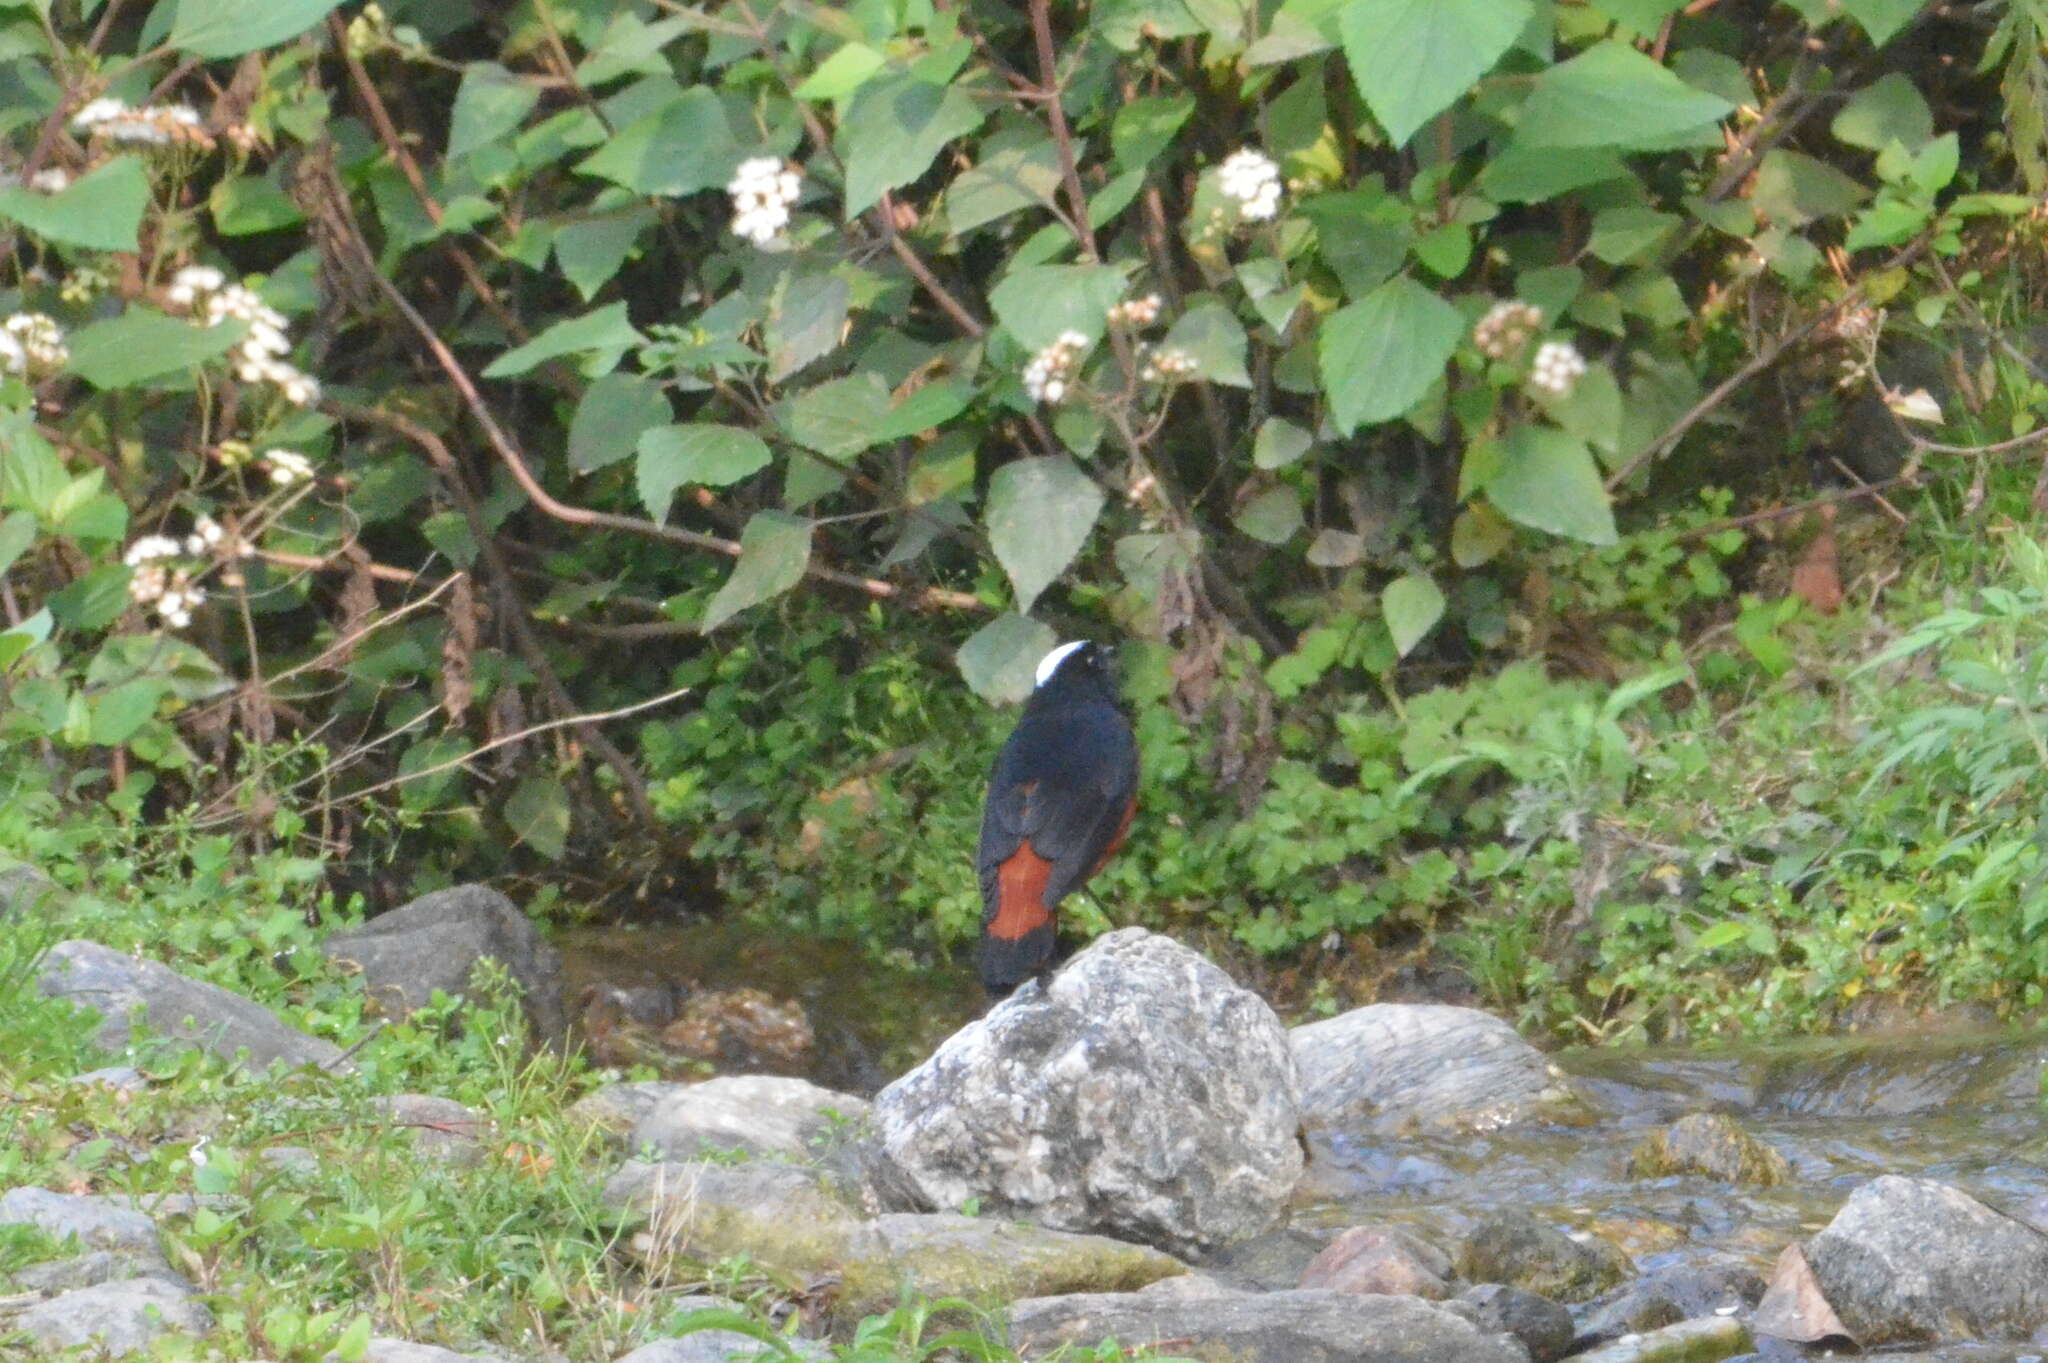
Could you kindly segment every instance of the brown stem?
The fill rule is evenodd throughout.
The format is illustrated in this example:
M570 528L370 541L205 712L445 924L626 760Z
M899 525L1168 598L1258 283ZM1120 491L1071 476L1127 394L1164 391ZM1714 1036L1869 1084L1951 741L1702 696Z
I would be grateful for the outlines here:
M1061 165L1063 184L1067 196L1078 242L1085 259L1098 262L1100 255L1089 218L1086 194L1079 177L1071 132L1064 113L1049 14L1049 0L1030 0L1030 17L1036 43L1040 87L1047 97L1045 104Z

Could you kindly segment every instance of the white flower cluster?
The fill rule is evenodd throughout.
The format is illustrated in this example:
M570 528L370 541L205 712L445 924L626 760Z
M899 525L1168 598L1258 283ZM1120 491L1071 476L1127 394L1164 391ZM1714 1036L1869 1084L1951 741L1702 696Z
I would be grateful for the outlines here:
M1090 344L1088 338L1078 331L1069 330L1064 332L1051 344L1037 354L1025 369L1023 379L1025 389L1034 401L1057 405L1064 398L1082 356Z
M1246 220L1267 221L1277 215L1282 189L1278 165L1262 152L1252 148L1243 148L1231 154L1220 166L1218 173L1221 190L1228 197L1238 202L1240 216Z
M1122 301L1111 306L1105 314L1111 326L1142 327L1151 325L1157 321L1162 307L1161 299L1156 293L1142 297Z
M191 623L191 609L205 602L206 590L192 582L189 568L168 562L180 557L186 552L175 539L163 535L149 535L136 540L124 554L124 561L132 570L129 586L130 597L138 604L153 607L163 624L173 628L184 628Z
M1561 397L1569 393L1579 378L1586 372L1587 363L1575 346L1566 341L1548 341L1538 348L1532 363L1528 381L1531 386L1553 396Z
M1482 353L1495 360L1505 360L1519 353L1543 325L1544 317L1542 310L1534 305L1515 299L1496 303L1476 323L1473 330L1473 342Z
M69 187L71 180L70 172L61 167L47 167L36 172L27 182L27 187L40 193L55 194ZM23 183L16 171L0 171L0 187L19 187Z
M70 359L62 328L52 319L43 313L20 312L8 316L0 325L0 371L38 377L59 370Z
M228 283L222 271L210 266L189 266L177 271L163 297L167 308L192 315L208 327L233 318L249 323L248 333L232 353L236 376L245 383L269 383L277 387L286 400L300 407L312 405L321 395L319 382L282 359L291 350L286 318L243 283Z
M134 109L121 99L109 96L93 100L78 111L72 119L72 126L85 133L103 135L112 141L164 145L180 142L203 146L213 145L199 112L186 105L146 106Z
M312 479L315 470L310 459L302 453L286 449L270 449L262 457L269 467L269 475L273 484L283 487Z
M790 210L801 194L801 176L799 171L779 157L758 157L741 163L727 189L732 200L734 213L732 231L759 246L765 246L779 235L790 221Z
M1154 349L1145 346L1140 353L1140 377L1142 381L1152 383L1170 382L1189 377L1195 373L1197 364L1193 356L1177 348Z

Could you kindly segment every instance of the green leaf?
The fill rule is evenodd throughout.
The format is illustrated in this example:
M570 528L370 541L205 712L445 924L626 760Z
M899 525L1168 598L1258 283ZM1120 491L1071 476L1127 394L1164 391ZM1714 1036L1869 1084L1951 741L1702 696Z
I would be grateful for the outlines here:
M115 621L128 606L128 586L132 573L127 564L111 563L95 569L50 596L47 602L58 622L72 629L86 631L101 629Z
M622 301L554 324L528 342L505 353L482 371L485 378L506 378L524 374L548 360L571 354L591 353L609 354L611 360L602 367L609 368L619 353L646 340L628 320L627 305Z
M1934 136L1934 119L1929 105L1911 79L1899 72L1891 72L1854 94L1838 113L1830 126L1834 136L1845 144L1877 152L1896 140L1909 151L1915 151Z
M1601 148L1557 147L1530 147L1512 144L1488 162L1478 178L1479 187L1489 197L1500 203L1542 202L1587 186L1625 178L1631 173L1617 152Z
M727 487L770 463L770 449L758 436L742 428L706 423L664 425L645 431L638 440L637 484L642 501L654 519L666 518L675 490L687 484Z
M622 212L602 213L561 226L554 234L551 244L556 261L567 278L586 302L611 281L637 244L641 233L659 219L649 206L637 205Z
M1107 309L1121 299L1126 289L1126 271L1109 265L1045 265L1013 269L988 295L996 317L1025 350L1038 351L1049 345L1065 331L1077 331L1094 341L1105 333Z
M121 684L91 699L90 740L94 745L113 746L124 743L154 715L158 705L170 689L167 683L157 678L142 678Z
M922 177L946 145L979 129L985 117L982 106L961 86L936 84L908 75L865 85L854 98L834 142L845 167L844 212L850 220L878 202L882 194Z
M1385 588L1381 597L1383 615L1398 655L1404 658L1443 616L1447 599L1430 575L1417 573L1398 578Z
M688 88L656 112L636 119L576 166L578 173L602 177L638 194L653 196L679 196L725 185L747 153L734 136L724 107L714 89L702 85Z
M1654 36L1664 19L1681 7L1687 0L1598 0L1597 8L1640 35Z
M1271 417L1262 423L1255 437L1253 452L1255 467L1268 470L1282 468L1297 462L1313 445L1313 436L1309 431L1283 418Z
M453 105L446 157L453 160L481 147L491 146L512 135L539 100L540 88L514 75L511 71L495 62L479 61L467 65Z
M779 405L775 415L786 434L797 443L841 463L879 442L878 430L887 419L891 408L889 390L881 377L870 371L849 375L816 386Z
M1184 352L1195 361L1195 376L1214 383L1247 388L1252 384L1245 363L1247 337L1244 327L1221 300L1212 295L1199 295L1188 301L1188 308L1173 324L1160 345Z
M998 468L990 480L984 516L993 551L1011 580L1020 611L1028 611L1045 589L1072 561L1086 542L1104 502L1104 492L1072 460L1062 455L1017 459Z
M1665 68L1627 44L1610 39L1538 75L1516 131L1515 142L1524 147L1581 147L1656 148L1666 145L1672 137L1718 121L1734 111L1731 102L1688 86Z
M305 217L298 206L269 175L243 175L224 178L216 184L209 198L209 207L216 229L224 236L253 235L303 223Z
M1390 279L1364 298L1325 318L1318 341L1319 369L1338 430L1347 435L1361 425L1392 420L1412 408L1440 376L1466 329L1463 317L1453 306L1406 276Z
M507 799L501 812L516 841L530 846L552 861L559 861L564 854L572 823L571 810L565 787L554 777L533 773L521 780Z
M35 541L38 525L36 516L26 511L15 511L0 521L0 575L4 573L29 547Z
M1728 919L1712 925L1697 935L1692 944L1695 951L1702 954L1726 948L1743 939L1749 933L1749 923L1739 919Z
M34 233L63 244L96 250L131 251L138 250L138 230L149 199L149 179L141 161L133 155L120 155L93 170L57 194L47 195L21 187L0 188L0 218L13 220Z
M86 325L68 336L69 370L100 389L110 390L131 387L175 373L183 372L223 355L247 335L247 323L229 320L212 326L199 326L188 320L169 316L139 304L132 304L119 315Z
M0 503L48 518L53 504L70 482L69 474L51 443L36 430L28 413L14 412L0 419Z
M1234 524L1244 534L1263 543L1274 545L1285 543L1301 530L1304 522L1300 493L1291 486L1281 485L1266 490L1250 500L1235 515Z
M660 385L643 376L613 372L592 383L579 402L568 433L568 450L572 468L587 473L623 460L634 453L643 434L672 420L672 408Z
M763 331L769 358L768 380L779 383L839 347L845 329L851 300L851 285L838 275L792 274L778 291L778 302Z
M1129 170L1147 169L1166 149L1197 106L1192 95L1149 96L1130 101L1118 109L1111 126L1111 144L1114 160L1119 167Z
M1841 0L1841 5L1865 30L1874 46L1881 48L1925 7L1924 0Z
M31 648L47 640L53 625L53 616L46 606L39 610L17 627L0 633L0 670L9 667Z
M1683 222L1681 218L1636 205L1620 205L1602 210L1594 216L1588 250L1596 257L1611 264L1623 264L1649 254Z
M1599 546L1613 545L1618 540L1609 499L1592 455L1583 442L1561 430L1525 423L1514 428L1507 437L1502 465L1484 485L1490 503L1508 518L1530 527Z
M1773 147L1759 163L1750 197L1756 208L1775 223L1796 228L1814 220L1848 214L1870 196L1869 189L1827 163L1801 153Z
M176 17L166 41L169 46L205 59L229 58L282 43L301 35L337 7L339 0L177 0Z
M987 140L976 163L958 175L947 189L945 198L948 222L955 232L967 232L1023 208L1050 204L1062 174L1055 142L1034 128L1013 130Z
M853 42L842 46L817 67L815 71L792 92L796 98L808 101L836 100L857 90L886 65L885 55L865 43Z
M802 580L810 558L812 522L777 510L756 511L744 528L741 537L742 552L732 574L709 603L701 625L709 633L742 611L781 595Z
M1481 502L1465 506L1453 523L1450 540L1450 545L1453 562L1460 568L1469 569L1481 566L1494 558L1512 543L1513 528L1490 507Z
M1533 16L1530 0L1353 0L1339 14L1339 30L1353 78L1371 110L1396 147L1405 145L1421 125L1448 107L1498 62Z
M1057 636L1049 626L1013 612L1005 612L979 629L956 651L955 660L963 678L977 695L994 704L1016 704L1026 699L1034 688L1036 664L1057 644Z

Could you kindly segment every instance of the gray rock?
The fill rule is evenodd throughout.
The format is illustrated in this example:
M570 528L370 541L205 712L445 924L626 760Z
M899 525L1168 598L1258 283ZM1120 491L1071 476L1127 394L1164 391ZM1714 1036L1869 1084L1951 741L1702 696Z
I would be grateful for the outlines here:
M671 1096L687 1090L693 1086L684 1082L652 1080L610 1083L584 1096L567 1109L567 1116L578 1122L597 1128L608 1136L623 1142L638 1124Z
M1306 1126L1388 1134L1431 1129L1486 1129L1528 1119L1579 1120L1584 1111L1566 1076L1504 1021L1478 1010L1438 1004L1374 1004L1291 1030L1290 1039L1299 1075L1302 1120Z
M752 1363L756 1360L785 1360L792 1350L797 1358L808 1360L826 1360L832 1357L830 1349L814 1341L803 1339L786 1339L782 1346L765 1344L755 1337L727 1329L711 1328L674 1338L652 1341L621 1357L616 1363L728 1363L732 1360Z
M150 1081L142 1071L133 1066L121 1065L99 1068L73 1077L68 1083L76 1086L101 1088L120 1093L136 1093L147 1089Z
M1604 1343L1631 1333L1645 1333L1687 1320L1719 1315L1746 1315L1761 1299L1765 1286L1763 1279L1746 1261L1731 1256L1695 1259L1654 1269L1589 1303L1578 1314L1578 1337L1582 1346Z
M1701 1112L1683 1116L1669 1128L1650 1132L1630 1155L1630 1174L1644 1179L1698 1173L1728 1182L1770 1187L1790 1182L1791 1166L1780 1153L1742 1128L1732 1117L1722 1113Z
M1251 1235L1271 1224L1302 1171L1294 1074L1285 1031L1269 1006L1204 958L1167 938L1134 928L1110 933L1079 954L1044 985L1031 984L947 1040L928 1061L878 1094L873 1114L883 1155L920 1194L921 1209L954 1209L977 1199L984 1210L1074 1231L1098 1231L1186 1255Z
M52 917L62 908L62 892L56 884L38 870L25 864L0 867L0 920L19 914L28 914L43 920Z
M348 1069L338 1046L284 1025L266 1008L236 993L184 976L159 963L136 958L94 942L73 940L55 944L41 962L38 985L42 993L94 1009L103 1017L95 1041L106 1050L121 1050L132 1042L131 1010L140 1007L150 1031L231 1059L243 1051L258 1071L276 1063Z
M1503 1284L1483 1284L1467 1289L1444 1305L1486 1332L1509 1334L1522 1343L1534 1363L1551 1363L1569 1353L1577 1337L1570 1310L1538 1294Z
M0 1225L29 1226L60 1242L74 1237L83 1248L153 1256L160 1255L159 1234L153 1221L141 1212L113 1205L97 1197L58 1193L35 1187L17 1187L0 1196Z
M79 1256L33 1264L14 1271L7 1279L15 1291L51 1295L110 1282L148 1276L182 1281L155 1249L137 1250L96 1250Z
M529 919L501 893L483 886L465 885L431 893L359 927L332 934L321 947L333 961L356 964L363 975L365 990L389 1016L403 1017L427 1003L436 989L457 997L469 987L475 966L485 957L496 959L519 988L530 1020L540 1037L556 1040L566 1033L559 955Z
M2048 1323L2048 1237L1997 1212L1959 1190L1931 1180L1886 1175L1860 1186L1826 1227L1806 1244L1805 1255L1820 1289L1852 1336L1866 1348L1893 1344L1976 1339L2025 1339Z
M414 1342L395 1337L373 1337L365 1347L361 1363L498 1363L497 1356L466 1354L438 1346Z
M743 1253L770 1271L803 1275L844 1264L854 1251L862 1227L851 1211L829 1194L816 1171L783 1164L650 1163L630 1160L606 1182L602 1197L608 1205L645 1215L647 1223L631 1241L632 1250L656 1266L676 1257L710 1260Z
M1644 1334L1626 1336L1606 1345L1573 1356L1574 1363L1714 1363L1748 1351L1753 1343L1743 1323L1731 1317L1708 1317L1676 1323Z
M1392 1225L1364 1225L1345 1230L1305 1268L1298 1285L1304 1288L1324 1288L1364 1295L1407 1295L1438 1301L1450 1295L1449 1280L1453 1273L1451 1257L1408 1229Z
M1301 1275L1330 1242L1327 1234L1319 1234L1296 1225L1282 1225L1214 1251L1199 1261L1197 1268L1237 1288L1261 1291L1286 1290L1300 1285Z
M1057 1231L1022 1222L939 1213L884 1215L865 1224L843 1269L838 1314L849 1320L888 1309L900 1300L906 1287L926 1298L956 1297L982 1301L1048 1296L1073 1292L1128 1292L1187 1272L1183 1262L1153 1249L1100 1236Z
M1564 1303L1585 1301L1610 1289L1633 1274L1633 1265L1623 1251L1605 1239L1589 1234L1573 1235L1517 1210L1493 1213L1469 1232L1458 1256L1458 1270L1471 1283L1506 1283Z
M1445 1307L1410 1297L1373 1296L1300 1289L1191 1298L1168 1293L1094 1294L1032 1299L1015 1303L1009 1310L1011 1344L1029 1358L1065 1345L1092 1346L1111 1336L1127 1349L1160 1343L1170 1355L1217 1363L1467 1363L1528 1363L1521 1345L1504 1335L1487 1333Z
M105 1283L73 1290L28 1308L15 1318L13 1325L46 1351L93 1348L104 1356L119 1357L144 1353L158 1337L174 1332L201 1336L212 1329L212 1318L188 1285L156 1276Z
M482 1157L481 1138L489 1124L486 1119L465 1105L443 1096L422 1094L399 1094L373 1098L368 1105L381 1113L392 1126L406 1129L421 1155L461 1165L473 1164Z
M762 1075L719 1077L694 1085L677 1085L634 1125L628 1147L637 1153L651 1146L659 1157L683 1160L722 1150L736 1150L752 1155L801 1159L813 1153L815 1144L834 1130L834 1116L855 1121L866 1116L870 1105L862 1098L825 1089L801 1079Z

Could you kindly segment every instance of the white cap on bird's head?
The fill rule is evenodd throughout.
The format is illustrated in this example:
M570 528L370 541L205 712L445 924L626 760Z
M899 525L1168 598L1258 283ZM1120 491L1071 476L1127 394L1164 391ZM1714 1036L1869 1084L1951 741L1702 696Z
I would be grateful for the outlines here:
M1087 646L1091 641L1079 640L1061 644L1050 651L1038 663L1035 676L1035 685L1041 687L1047 684L1057 671L1061 663L1071 654Z

